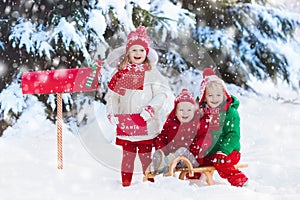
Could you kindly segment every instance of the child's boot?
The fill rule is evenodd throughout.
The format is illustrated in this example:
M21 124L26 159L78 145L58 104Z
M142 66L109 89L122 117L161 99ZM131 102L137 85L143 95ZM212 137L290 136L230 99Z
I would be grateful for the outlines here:
M154 152L152 161L150 165L150 169L151 173L158 173L162 172L165 166L165 161L164 163L165 156L164 152L162 150L158 150Z
M123 172L122 170L121 174L122 178L122 185L123 187L127 187L131 185L132 177L133 173L127 172Z
M165 165L168 166L169 166L176 157L177 156L173 153L171 153L167 156L166 156L164 160L165 160Z

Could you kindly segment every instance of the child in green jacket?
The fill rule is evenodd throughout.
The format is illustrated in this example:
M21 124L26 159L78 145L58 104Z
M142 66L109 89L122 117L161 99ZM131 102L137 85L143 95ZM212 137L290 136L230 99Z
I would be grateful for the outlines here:
M235 169L234 165L238 163L240 159L240 118L237 109L239 105L239 100L228 93L226 86L223 80L216 76L214 71L209 68L205 68L203 72L203 79L200 85L200 90L199 105L204 115L205 115L210 119L207 123L209 127L208 128L212 137L212 145L207 151L205 156L202 161L204 166L209 165L213 165L216 169L221 177L227 179L232 186L244 186L248 179L239 169Z

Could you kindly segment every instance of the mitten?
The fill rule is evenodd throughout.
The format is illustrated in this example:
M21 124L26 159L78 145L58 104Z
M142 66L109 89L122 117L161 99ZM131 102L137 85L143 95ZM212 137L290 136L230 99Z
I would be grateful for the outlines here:
M215 155L213 160L212 162L217 164L219 163L223 164L227 164L231 163L231 161L228 157L227 155L222 152L218 151Z
M146 121L147 121L153 117L154 115L154 109L149 105L145 107L140 114L141 117Z
M107 117L112 125L116 125L120 123L119 122L118 118L111 114L108 114Z
M132 116L131 114L131 118L133 122L139 126L145 126L148 124L146 122L141 116L137 114L133 114Z

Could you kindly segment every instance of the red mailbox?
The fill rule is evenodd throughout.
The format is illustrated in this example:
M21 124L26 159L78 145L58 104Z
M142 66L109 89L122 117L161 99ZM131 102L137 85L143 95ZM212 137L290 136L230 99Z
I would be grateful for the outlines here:
M22 90L23 94L50 94L57 93L57 141L58 163L58 170L63 168L62 141L62 93L84 92L88 92L96 90L101 86L97 78L101 75L100 70L103 63L98 60L94 61L88 60L87 63L90 67L83 68L63 69L42 71L30 72L25 72L22 76Z
M100 85L99 84L97 78L100 74L101 67L97 67L97 69L95 70L89 67L87 68L82 68L64 69L43 71L29 72L24 72L22 79L22 90L23 94L45 94L62 93L85 92L93 91L98 89ZM93 75L95 72L95 78L93 79L90 87L86 87L86 84L88 81L89 76Z

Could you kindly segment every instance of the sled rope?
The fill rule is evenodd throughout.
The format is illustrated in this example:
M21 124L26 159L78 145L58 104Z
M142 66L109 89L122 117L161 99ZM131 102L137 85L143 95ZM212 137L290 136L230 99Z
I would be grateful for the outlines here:
M59 169L63 169L63 161L62 138L62 93L58 93L57 96L57 152L58 164L57 168Z

